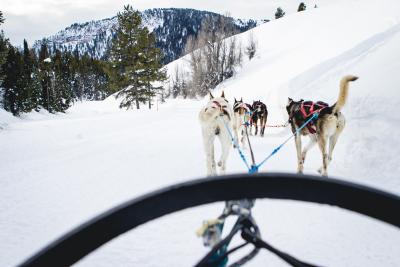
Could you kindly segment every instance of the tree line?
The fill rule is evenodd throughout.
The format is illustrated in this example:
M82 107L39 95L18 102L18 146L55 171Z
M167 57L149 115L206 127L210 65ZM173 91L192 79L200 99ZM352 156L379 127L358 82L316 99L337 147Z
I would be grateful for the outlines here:
M120 107L129 108L133 106L140 109L140 104L149 103L150 108L153 97L162 90L162 82L167 78L161 64L162 56L161 51L155 47L155 36L142 25L140 14L129 5L124 7L123 12L118 13L119 28L110 51L111 60L105 61L92 58L87 55L80 56L78 51L72 52L62 51L55 49L52 55L44 42L37 54L24 39L23 50L14 47L4 35L4 31L0 31L0 105L6 110L15 115L36 110L45 109L52 113L66 111L75 101L88 100L101 100L117 91L119 96L123 98ZM4 23L3 14L0 10L0 24Z
M118 92L115 96L123 98L120 108L140 108L141 104L147 104L151 109L153 98L158 94L164 97L176 97L180 96L193 98L206 95L208 91L214 88L220 83L234 75L237 67L241 65L245 54L250 60L255 56L257 48L257 42L251 33L247 45L243 50L241 42L234 37L238 32L229 16L209 16L203 19L200 30L195 37L190 37L186 44L184 51L190 67L189 71L177 68L171 78L168 88L164 92L163 83L167 78L166 70L162 68L163 53L156 46L156 40L155 35L142 25L140 13L128 5L117 16L119 25L109 53L109 60L105 61L92 58L87 55L80 56L78 51L72 52L49 49L44 42L38 52L31 50L25 40L22 49L18 49L12 46L1 30L0 35L0 106L16 115L34 110L45 109L52 113L66 111L75 101L90 100L101 100L113 93ZM280 18L286 14L279 7L275 18ZM303 11L307 8L304 3L300 3L298 11ZM3 15L0 10L0 24L4 23ZM55 51L50 55L49 50Z

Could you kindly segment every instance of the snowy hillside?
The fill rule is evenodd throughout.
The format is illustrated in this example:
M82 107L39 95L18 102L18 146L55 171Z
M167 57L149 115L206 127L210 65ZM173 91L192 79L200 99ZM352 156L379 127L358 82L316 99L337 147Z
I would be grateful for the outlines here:
M209 16L214 17L222 16L212 12L189 9L168 8L162 9L149 9L141 12L143 23L150 31L156 33L157 46L163 50L165 57L164 62L167 63L180 57L188 37L196 34L199 30L203 19ZM60 50L77 51L81 55L86 53L95 58L102 58L107 57L107 53L114 35L118 26L117 16L97 21L92 21L80 24L76 23L72 25L52 36L39 40L34 43L34 49L39 50L42 43L45 43L51 52L56 48ZM265 21L248 19L232 19L230 19L240 33L263 23Z
M0 241L0 266L13 266L52 240L102 211L134 197L164 186L204 176L206 172L202 141L197 117L199 109L208 101L172 100L152 110L128 111L119 110L116 101L112 97L100 102L86 102L75 105L66 114L52 115L42 113L30 114L21 119L10 118L6 113L0 112L0 171ZM283 123L287 118L284 108L288 97L318 100L334 103L337 97L340 78L346 74L358 75L360 79L350 85L349 100L343 111L347 121L346 128L338 141L328 173L333 176L400 194L399 155L400 113L396 110L400 103L400 50L400 3L396 0L339 0L322 7L291 15L252 29L259 45L255 59L245 63L235 77L221 84L214 93L224 90L229 99L240 97L249 102L259 98L269 106L269 124ZM290 201L258 200L253 211L264 239L277 247L306 261L324 266L400 266L400 231L378 221L336 208ZM81 261L77 266L191 266L208 251L194 233L203 220L216 217L222 211L223 203L217 203L177 213L152 222L116 239ZM289 129L268 129L264 138L251 137L257 160L266 156L290 134ZM295 142L290 142L260 170L296 172ZM287 266L272 254L262 251L249 266ZM305 164L305 172L315 174L322 162L318 148L313 148ZM236 151L231 151L227 167L230 173L246 171ZM171 62L170 67L186 65L185 60ZM237 36L246 44L248 32Z

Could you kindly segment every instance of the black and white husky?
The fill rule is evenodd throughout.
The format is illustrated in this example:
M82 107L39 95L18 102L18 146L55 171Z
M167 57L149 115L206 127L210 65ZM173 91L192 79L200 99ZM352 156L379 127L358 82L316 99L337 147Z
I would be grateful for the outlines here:
M307 151L317 143L322 153L323 163L322 167L318 170L323 176L327 176L327 167L332 158L332 153L338 139L345 126L345 119L341 111L346 102L348 94L349 82L359 79L355 76L350 75L343 77L340 83L340 90L337 102L331 106L323 102L318 102L314 103L310 101L303 101L305 100L295 101L289 97L286 108L289 116L289 122L292 128L292 132L294 133L316 112L320 113L316 121L301 130L300 133L295 135L295 139L298 163L298 172L302 174ZM301 139L301 135L306 135L310 137L310 142L302 151ZM326 147L329 141L329 150L327 154Z
M221 97L214 98L210 92L210 101L206 105L199 113L199 119L201 124L204 147L206 155L207 169L207 175L216 175L216 164L214 154L214 141L217 135L221 143L222 151L220 160L218 161L218 165L222 174L225 173L226 165L226 160L227 160L231 145L231 138L227 128L232 130L232 108L225 98L223 91Z
M249 126L251 122L251 105L243 102L242 97L239 101L235 99L234 98L233 112L234 116L233 121L233 128L236 140L238 145L245 147L245 133L246 129L245 127Z
M261 137L263 137L267 121L268 113L267 107L264 103L259 100L257 101L253 101L252 110L252 124L255 128L255 135L257 135L258 131L258 123L260 126L260 133Z

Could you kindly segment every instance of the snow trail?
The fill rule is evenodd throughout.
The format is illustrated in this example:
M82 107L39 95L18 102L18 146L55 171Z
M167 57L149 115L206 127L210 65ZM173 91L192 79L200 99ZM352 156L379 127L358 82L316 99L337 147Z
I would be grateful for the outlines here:
M117 101L110 97L104 101L77 104L64 114L31 113L20 119L10 117L5 111L0 111L0 171L0 266L13 266L62 234L103 211L134 197L164 186L204 176L206 169L197 113L206 101L170 100L156 110L125 111L119 110ZM224 90L229 100L242 97L248 102L260 99L266 102L269 110L268 124L282 124L288 119L284 107L288 97L321 100L333 104L337 97L340 78L347 74L359 75L360 79L350 85L349 100L343 110L347 125L336 146L328 173L333 176L400 194L399 165L399 153L400 116L396 108L400 105L399 90L400 48L400 5L397 1L357 0L336 2L325 7L289 16L261 26L253 30L260 46L256 58L245 64L235 77L223 83L216 91ZM326 266L398 266L400 262L400 235L397 229L371 219L332 207L288 201L270 200L258 200L254 209L254 214L265 239L275 246L304 260ZM222 211L223 203L217 203L179 212L150 223L116 239L83 260L77 266L161 266L191 266L207 251L194 233L204 219L214 218ZM251 137L253 147L257 161L261 160L292 133L288 128L267 128L265 138ZM296 172L295 146L291 141L259 170ZM321 163L321 156L317 147L309 152L305 167L305 173L315 174ZM266 252L262 252L249 266L286 266L280 260ZM236 151L232 150L227 163L229 173L246 172ZM169 65L185 64L184 58ZM246 33L238 36L244 43L247 37Z

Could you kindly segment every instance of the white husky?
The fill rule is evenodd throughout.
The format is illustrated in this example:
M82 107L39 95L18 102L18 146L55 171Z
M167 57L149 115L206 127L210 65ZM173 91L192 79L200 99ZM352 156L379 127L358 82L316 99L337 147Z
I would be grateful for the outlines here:
M227 100L225 98L223 91L221 97L214 98L210 92L210 100L204 108L199 112L199 119L201 124L204 147L206 155L207 167L207 175L217 175L214 153L214 141L216 136L218 136L221 143L222 152L220 160L218 161L218 165L220 168L221 174L225 173L226 167L226 162L231 146L231 138L227 128L232 130L232 109Z

